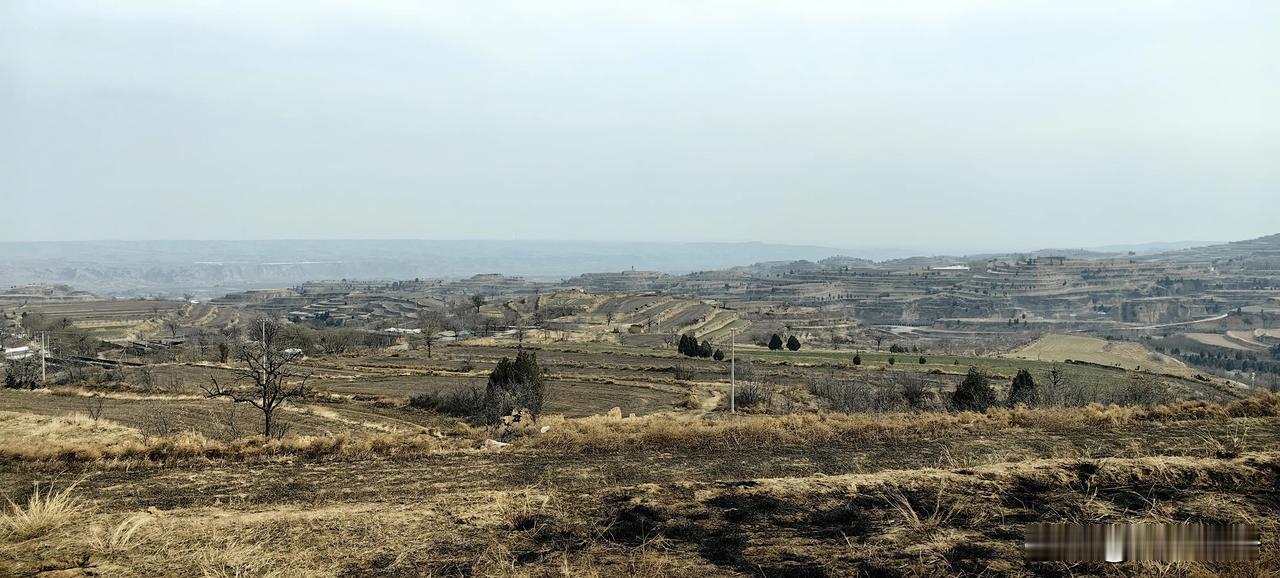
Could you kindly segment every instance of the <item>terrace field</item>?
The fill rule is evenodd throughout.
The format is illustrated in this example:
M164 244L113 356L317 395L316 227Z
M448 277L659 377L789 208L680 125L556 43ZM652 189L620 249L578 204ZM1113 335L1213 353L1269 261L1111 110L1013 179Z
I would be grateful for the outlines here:
M1110 341L1094 337L1050 334L1005 356L1012 358L1056 362L1072 360L1131 369L1140 367L1182 375L1190 375L1185 365L1173 358L1154 352L1138 343L1122 341Z

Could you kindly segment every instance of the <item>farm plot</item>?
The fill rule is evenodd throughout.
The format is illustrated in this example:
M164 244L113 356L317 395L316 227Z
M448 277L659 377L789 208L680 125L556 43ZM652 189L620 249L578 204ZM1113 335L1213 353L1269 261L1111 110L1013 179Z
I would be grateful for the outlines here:
M1138 343L1123 341L1109 341L1094 337L1050 334L1005 356L1011 358L1061 362L1072 360L1126 368L1145 367L1182 374L1187 372L1185 365L1173 358L1152 351Z
M227 431L232 419L238 431L252 432L261 427L260 415L246 405L233 406L231 402L205 399L194 396L149 396L106 393L102 393L102 417L152 435L165 435L183 431L195 431L210 437L219 437ZM286 405L279 416L288 425L290 433L301 435L321 435L352 431L386 431L414 426L415 413L405 412L405 417L382 416L356 407L347 408L336 404L299 404ZM87 395L60 393L2 390L0 394L0 408L6 411L51 416L89 413L93 399Z
M1231 330L1226 332L1227 338L1247 347L1262 349L1267 349L1267 345L1258 341L1259 338L1266 338L1267 332L1259 329L1251 331Z
M1231 338L1223 334L1211 333L1200 333L1196 332L1183 334L1188 338L1201 344L1210 346L1243 351L1256 351L1260 349Z
M183 309L190 304L182 301L144 300L104 300L98 301L30 305L21 309L25 312L43 315L51 319L67 319L73 323L96 322L135 323L151 319L157 319Z
M647 307L669 298L655 295L643 295L641 296L624 296L611 298L597 307L595 313L602 315L613 314L621 321L630 322L633 316L642 315Z

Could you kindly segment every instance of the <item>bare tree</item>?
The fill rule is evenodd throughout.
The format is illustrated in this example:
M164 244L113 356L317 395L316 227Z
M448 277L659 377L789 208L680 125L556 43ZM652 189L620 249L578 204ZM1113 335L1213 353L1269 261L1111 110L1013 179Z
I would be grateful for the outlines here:
M89 417L96 422L102 417L104 409L105 399L99 395L94 395L87 400L86 405Z
M428 358L432 358L432 349L433 345L437 339L437 334L443 329L443 322L440 315L436 312L424 309L419 314L418 326L421 331L422 340L427 349Z
M176 339L182 328L181 321L175 316L166 317L164 321L164 326L169 332L172 338Z
M155 437L163 437L176 433L178 429L169 410L158 401L147 408L141 417L142 422L138 428L145 444Z
M519 312L508 304L502 308L502 312L503 322L509 327L513 327L519 322L520 316Z
M210 376L211 385L203 387L208 398L226 398L236 403L248 403L263 413L263 436L270 438L283 432L273 421L275 411L289 400L303 397L308 393L307 382L312 374L297 372L292 364L301 356L300 352L287 350L283 347L280 323L265 319L260 321L260 340L243 344L236 352L236 359L245 366L233 369L234 378L221 382L214 376Z
M154 390L155 382L155 377L153 368L149 365L141 365L135 371L135 379L138 384L142 386L144 390L149 392Z
M354 349L364 342L365 334L357 330L349 329L330 329L319 332L319 341L325 353L334 354L342 354Z
M225 417L220 416L211 410L207 412L210 422L219 425L217 434L219 438L225 441L234 441L240 438L243 434L239 427L237 420L237 404L231 404Z

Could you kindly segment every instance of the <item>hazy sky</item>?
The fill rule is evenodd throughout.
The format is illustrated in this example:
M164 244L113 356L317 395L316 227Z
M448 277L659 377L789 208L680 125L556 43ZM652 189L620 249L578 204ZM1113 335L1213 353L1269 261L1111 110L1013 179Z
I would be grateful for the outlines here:
M439 2L0 0L0 240L351 238L666 240L797 242L839 247L886 246L954 251L1086 246L1155 240L1238 239L1280 231L1280 2L908 2L586 1Z

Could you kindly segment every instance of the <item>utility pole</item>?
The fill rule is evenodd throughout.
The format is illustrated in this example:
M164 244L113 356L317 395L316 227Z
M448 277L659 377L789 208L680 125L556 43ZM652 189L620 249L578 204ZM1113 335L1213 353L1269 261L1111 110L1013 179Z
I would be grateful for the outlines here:
M47 332L41 332L41 378L42 384L47 382L46 366L47 350Z
M731 413L736 413L735 401L736 387L736 357L735 353L736 331L734 328L730 328L731 336L731 393L730 397Z

